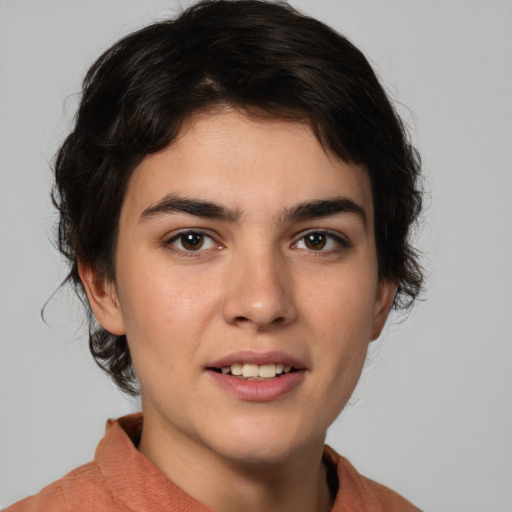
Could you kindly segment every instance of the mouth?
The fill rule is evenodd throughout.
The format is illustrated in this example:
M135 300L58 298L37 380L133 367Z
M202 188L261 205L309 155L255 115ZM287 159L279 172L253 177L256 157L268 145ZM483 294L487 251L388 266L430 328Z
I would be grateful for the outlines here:
M301 370L290 365L286 365L281 363L273 363L260 365L251 363L235 363L228 366L214 367L207 368L210 370L220 374L237 377L242 380L260 380L264 381L270 379L278 378L294 372L300 371Z
M240 351L209 363L205 369L219 387L238 399L251 402L268 402L284 399L301 386L306 379L308 369L304 362L283 352L277 351L258 353L251 351Z

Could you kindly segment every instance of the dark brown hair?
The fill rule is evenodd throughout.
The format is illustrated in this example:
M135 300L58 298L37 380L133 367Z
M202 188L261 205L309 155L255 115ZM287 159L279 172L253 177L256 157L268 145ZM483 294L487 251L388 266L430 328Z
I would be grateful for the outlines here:
M55 166L54 202L59 211L58 246L71 264L68 278L88 309L90 349L96 361L126 393L136 394L137 388L126 337L111 335L96 322L88 305L77 269L77 260L93 265L94 271L115 279L114 256L120 210L131 173L144 156L161 150L173 141L185 120L195 113L230 105L250 115L300 120L309 123L324 147L346 162L363 164L369 172L373 188L376 244L380 277L397 281L399 285L394 304L396 308L408 308L420 293L423 277L416 253L410 244L410 231L421 210L421 195L418 185L420 167L418 154L410 144L404 127L364 55L346 39L319 21L301 14L285 3L273 3L257 0L212 0L200 2L185 11L176 19L156 23L125 37L104 53L91 67L83 81L83 94L72 133L66 139L57 155Z

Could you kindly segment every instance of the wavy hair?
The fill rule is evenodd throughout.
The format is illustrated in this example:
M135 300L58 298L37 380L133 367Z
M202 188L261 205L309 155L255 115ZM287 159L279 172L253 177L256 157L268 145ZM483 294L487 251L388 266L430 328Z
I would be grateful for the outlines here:
M400 119L363 54L344 37L316 19L303 15L284 2L274 3L258 0L208 0L199 2L181 13L176 19L157 22L122 39L100 56L85 75L81 100L72 130L57 154L55 162L55 184L52 195L60 216L57 232L57 245L71 266L67 279L72 284L88 310L90 350L95 360L126 393L136 394L138 390L126 337L110 334L95 321L79 277L77 264L79 260L91 265L99 273L111 279L115 277L114 259L120 211L130 174L146 155L159 151L173 142L184 122L194 114L231 106L253 116L298 120L309 123L323 146L344 161L364 165L371 179L374 204L376 245L380 277L399 283L394 308L408 309L420 293L423 277L417 253L410 243L411 230L421 211L422 196L419 184L420 160Z

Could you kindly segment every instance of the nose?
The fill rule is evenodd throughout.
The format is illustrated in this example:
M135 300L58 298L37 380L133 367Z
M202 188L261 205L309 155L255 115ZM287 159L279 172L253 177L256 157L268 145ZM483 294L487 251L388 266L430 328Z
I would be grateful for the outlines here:
M223 304L223 314L226 322L232 325L245 326L251 326L258 330L266 330L281 325L286 325L294 321L297 316L297 310L293 294L293 281L283 256L269 249L255 252L245 252L232 259L228 278L228 284Z

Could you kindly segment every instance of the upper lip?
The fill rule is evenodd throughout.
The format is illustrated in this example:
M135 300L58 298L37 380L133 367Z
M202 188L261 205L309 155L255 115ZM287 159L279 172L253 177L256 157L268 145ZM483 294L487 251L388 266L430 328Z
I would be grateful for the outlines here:
M306 364L298 358L281 351L274 351L258 352L246 350L235 352L220 358L206 365L207 368L217 368L228 367L234 364L246 364L244 363L262 365L275 363L276 364L282 364L286 366L291 366L298 370L306 368Z

